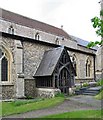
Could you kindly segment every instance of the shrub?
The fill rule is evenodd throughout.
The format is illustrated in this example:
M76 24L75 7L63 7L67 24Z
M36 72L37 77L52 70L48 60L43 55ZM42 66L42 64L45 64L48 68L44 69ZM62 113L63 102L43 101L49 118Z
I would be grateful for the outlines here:
M77 86L76 85L76 90L79 90L81 87L81 85Z
M102 79L97 82L97 86L103 86L103 79Z
M82 87L83 86L84 87L88 87L90 85L87 83L83 83Z
M25 100L26 99L33 99L33 97L31 96L26 96Z
M58 93L54 96L57 97L64 97L66 96L62 93Z

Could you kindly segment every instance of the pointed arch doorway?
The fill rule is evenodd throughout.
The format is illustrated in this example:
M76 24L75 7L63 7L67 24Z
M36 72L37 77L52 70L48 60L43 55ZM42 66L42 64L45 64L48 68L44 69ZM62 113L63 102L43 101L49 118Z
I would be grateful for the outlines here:
M70 88L69 84L70 86L69 80L70 82L70 75L67 67L62 67L64 68L60 69L59 76L59 89L60 89L62 93L67 94L69 94L69 86Z

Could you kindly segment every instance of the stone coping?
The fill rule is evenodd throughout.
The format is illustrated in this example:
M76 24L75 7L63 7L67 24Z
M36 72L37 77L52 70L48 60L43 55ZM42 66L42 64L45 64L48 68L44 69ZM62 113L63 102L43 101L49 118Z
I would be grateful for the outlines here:
M15 85L11 82L2 82L1 81L0 86L10 86L8 85L12 86Z

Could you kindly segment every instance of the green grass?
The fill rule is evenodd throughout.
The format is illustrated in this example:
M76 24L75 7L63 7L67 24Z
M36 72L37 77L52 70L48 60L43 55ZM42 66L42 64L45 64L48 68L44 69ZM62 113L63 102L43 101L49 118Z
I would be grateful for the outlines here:
M95 96L96 99L101 100L103 99L103 89L99 94Z
M81 111L68 112L60 114L51 115L43 117L44 118L101 118L102 117L103 119L103 114L101 114L101 111L103 113L103 109L102 111L100 110L81 110L83 111L79 110Z
M27 101L18 101L20 100L13 102L2 102L2 116L6 116L9 115L22 113L34 110L42 109L54 106L58 104L59 104L64 101L64 98L62 97L55 97L55 98L40 100L42 101L38 100L40 101L29 101L29 103L27 99Z
M0 102L0 116L2 113L2 102Z

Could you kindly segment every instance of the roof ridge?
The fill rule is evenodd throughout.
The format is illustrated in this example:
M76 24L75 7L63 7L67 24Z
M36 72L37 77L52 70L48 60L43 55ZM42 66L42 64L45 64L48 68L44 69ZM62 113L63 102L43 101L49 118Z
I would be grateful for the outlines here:
M69 34L62 29L52 25L48 24L47 23L36 20L29 17L27 17L23 15L13 12L9 11L10 10L1 9L2 11L2 18L5 20L9 20L7 21L13 22L17 24L18 24L32 28L34 28L38 30L44 31L49 33L54 34L58 36L62 36L66 38L70 38Z
M46 23L42 21L37 20L27 16L25 16L21 14L14 12L12 12L8 10L1 8L3 11L9 12L19 16L27 19L41 23L48 25L52 27L59 28L57 29L63 30L61 28L54 26L50 24Z

